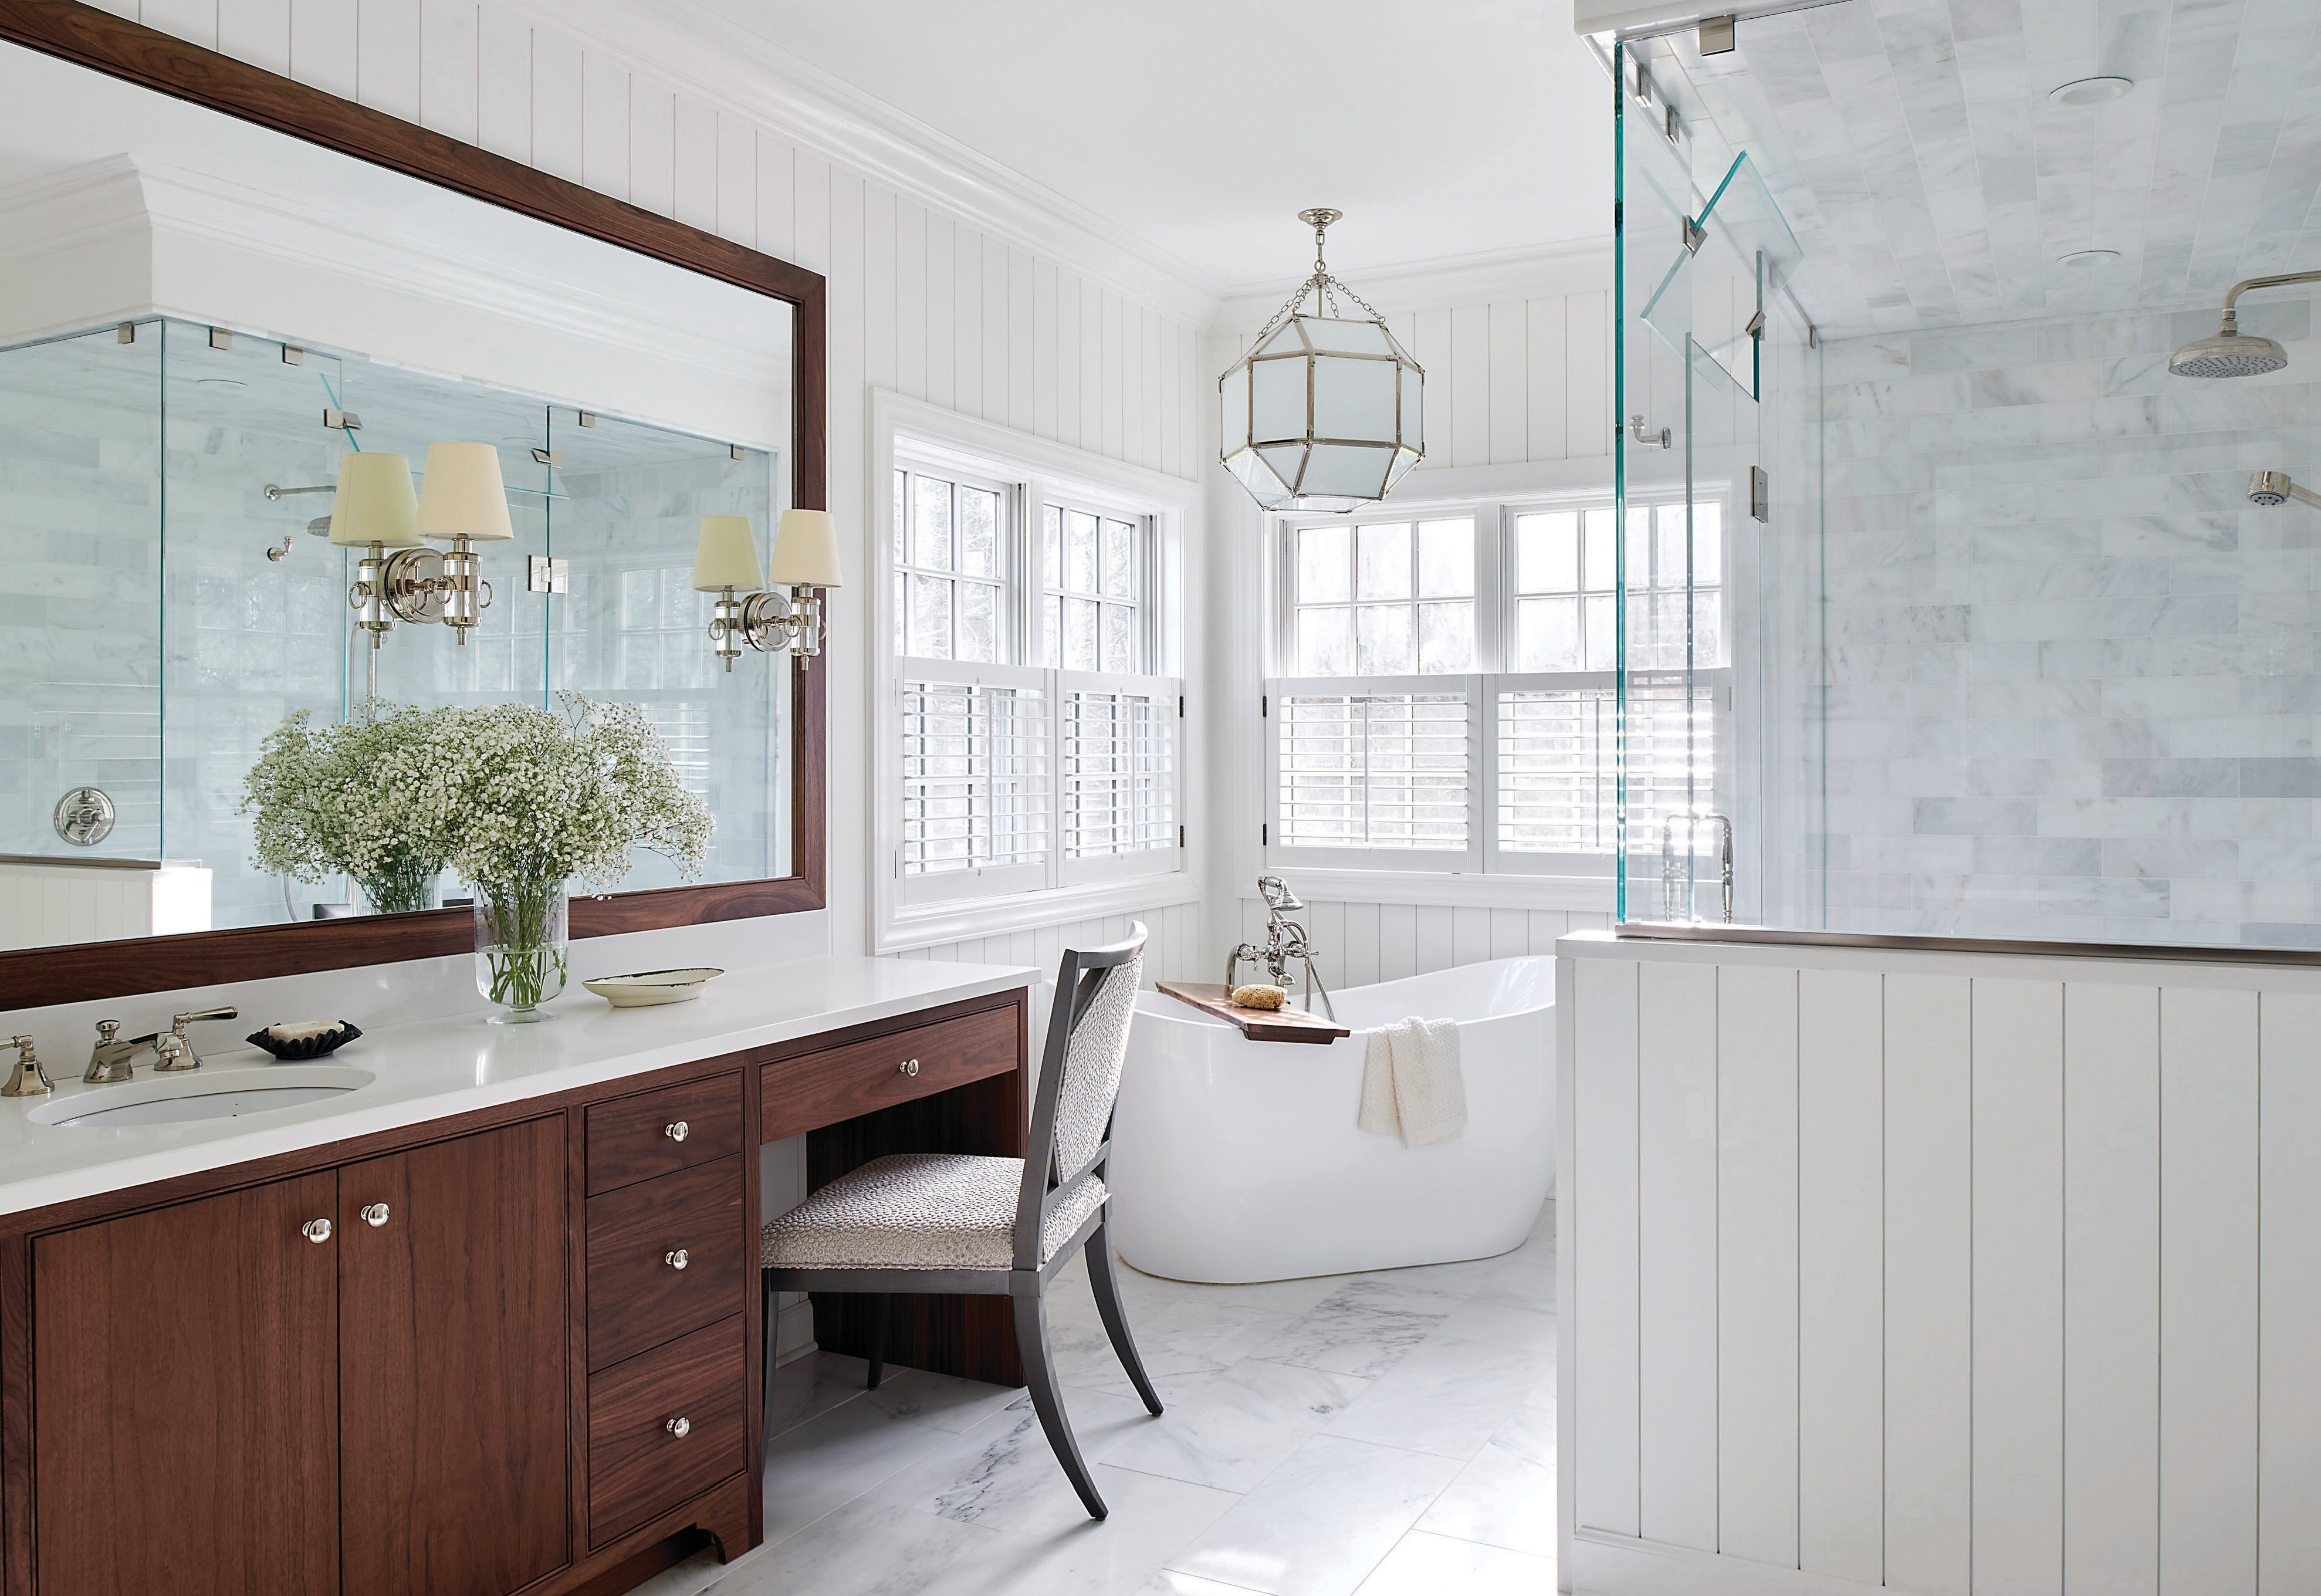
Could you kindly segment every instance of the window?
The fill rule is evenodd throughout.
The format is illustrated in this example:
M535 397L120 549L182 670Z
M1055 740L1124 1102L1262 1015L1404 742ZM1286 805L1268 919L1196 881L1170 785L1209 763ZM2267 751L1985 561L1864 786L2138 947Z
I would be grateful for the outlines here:
M1167 610L1178 526L1197 488L880 394L873 415L898 423L879 435L891 524L880 692L884 704L872 763L882 798L874 818L891 863L874 887L881 950L1182 900L1182 683L1167 672L1177 654Z
M1631 709L1628 738L1630 850L1656 848L1670 818L1714 810L1730 685L1723 636L1721 511L1716 503L1631 507L1623 550L1612 506L1603 504L1491 505L1399 519L1280 523L1280 610L1274 655L1293 669L1265 684L1270 774L1267 854L1280 863L1340 868L1608 875L1616 842L1616 738L1618 562L1626 559ZM1676 825L1670 843L1688 852L1708 842Z

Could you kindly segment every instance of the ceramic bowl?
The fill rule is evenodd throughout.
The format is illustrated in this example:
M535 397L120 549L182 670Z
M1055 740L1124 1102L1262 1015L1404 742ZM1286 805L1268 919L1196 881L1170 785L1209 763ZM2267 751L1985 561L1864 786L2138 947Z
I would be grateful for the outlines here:
M614 1008L655 1006L689 1000L699 997L708 982L724 973L721 969L692 968L617 975L586 980L581 984L591 992L606 999Z
M284 1062L305 1062L326 1056L346 1043L360 1037L363 1033L352 1022L341 1021L333 1029L291 1040L276 1039L266 1028L251 1034L245 1040Z

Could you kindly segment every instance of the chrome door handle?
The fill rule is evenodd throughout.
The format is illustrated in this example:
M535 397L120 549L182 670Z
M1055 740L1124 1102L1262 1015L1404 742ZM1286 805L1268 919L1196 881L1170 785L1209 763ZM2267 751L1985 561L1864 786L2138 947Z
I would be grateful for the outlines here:
M898 1072L915 1079L920 1072L920 1061L913 1057L898 1065Z
M688 1435L691 1428L689 1419L683 1416L675 1416L667 1420L664 1428L674 1436L681 1438Z
M682 1247L665 1253L664 1262L668 1266L681 1272L687 1267L689 1261L688 1252Z
M663 1134L669 1139L681 1143L689 1135L689 1126L687 1121L679 1120L665 1126Z
M327 1218L316 1218L305 1222L301 1227L301 1234L312 1243L320 1244L326 1242L332 1237L333 1228L332 1222Z
M360 1211L360 1217L371 1227L380 1227L387 1224L390 1216L389 1206L384 1203L374 1203L363 1207Z

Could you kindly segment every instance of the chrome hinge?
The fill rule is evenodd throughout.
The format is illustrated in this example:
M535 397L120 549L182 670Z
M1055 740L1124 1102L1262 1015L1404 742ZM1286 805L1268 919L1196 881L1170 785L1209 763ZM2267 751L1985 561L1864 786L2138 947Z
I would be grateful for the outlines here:
M566 594L569 592L569 561L568 558L532 555L527 558L527 590L538 593Z
M1698 22L1697 41L1698 53L1703 56L1733 52L1736 48L1736 30L1737 14L1727 14L1721 16L1703 18Z
M1705 242L1705 231L1696 225L1691 218L1681 218L1681 240L1683 246L1688 253L1696 254Z
M233 334L229 329L214 326L209 329L208 337L209 346L214 350L230 351L233 346Z
M361 430L362 423L358 414L326 406L323 412L323 424L327 429L348 431Z
M584 428L594 428L596 424L596 416L595 413L583 410L578 413L578 424Z
M560 469L565 464L561 451L535 447L531 451L532 459L538 463Z
M305 351L302 347L286 343L282 346L281 360L283 364L296 367L304 364Z
M1754 312L1744 328L1744 333L1753 338L1761 337L1766 323L1764 312L1761 308Z

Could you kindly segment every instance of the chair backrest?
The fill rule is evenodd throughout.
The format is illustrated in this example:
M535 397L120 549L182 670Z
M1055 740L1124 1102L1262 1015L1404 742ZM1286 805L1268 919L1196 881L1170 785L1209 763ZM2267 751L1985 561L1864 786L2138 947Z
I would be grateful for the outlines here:
M1054 1004L1048 1026L1018 1206L1015 1242L1016 1268L1038 1267L1041 1226L1050 1196L1089 1171L1104 1155L1125 1060L1148 931L1139 921L1121 943L1084 950L1065 949L1059 965Z

